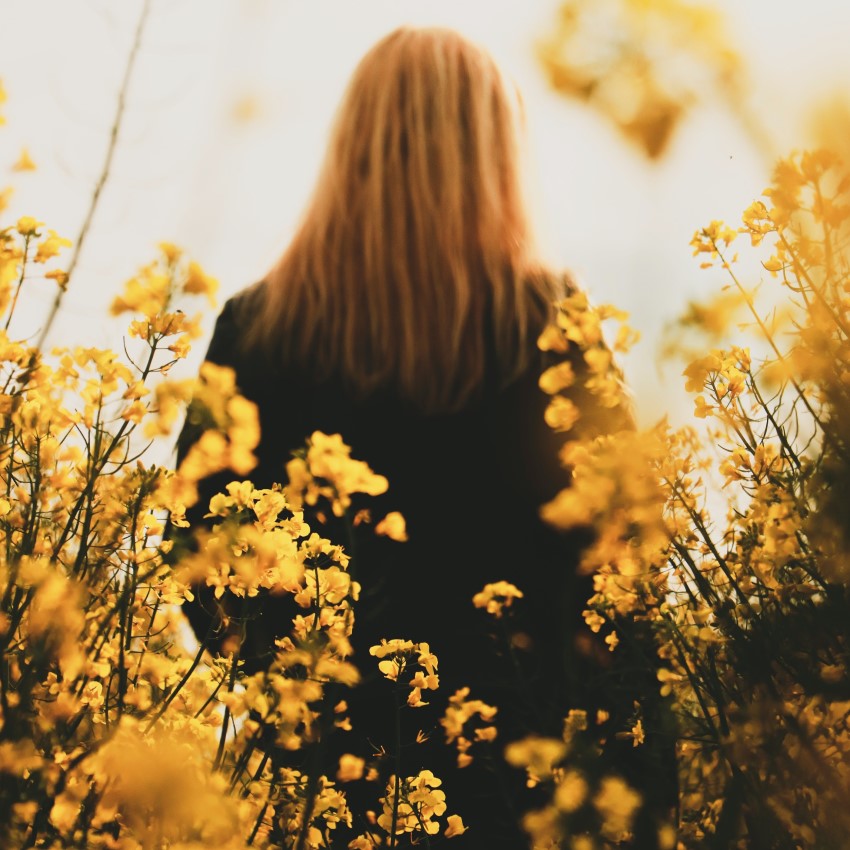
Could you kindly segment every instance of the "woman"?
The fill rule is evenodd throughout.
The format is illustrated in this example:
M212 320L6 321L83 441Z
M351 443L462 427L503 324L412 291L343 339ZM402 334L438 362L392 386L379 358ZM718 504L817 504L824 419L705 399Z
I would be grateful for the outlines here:
M586 367L579 351L543 354L536 341L554 316L554 303L576 289L567 275L551 271L539 260L524 203L519 171L516 103L489 54L450 29L401 27L378 42L360 62L342 101L316 188L289 247L263 280L228 301L218 319L207 358L235 369L239 390L258 404L262 435L252 480L258 488L286 482L285 464L313 431L342 435L352 452L389 480L389 491L368 504L376 518L396 509L407 519L408 543L372 540L352 558L364 591L355 611L354 656L364 681L348 698L355 734L344 747L355 752L357 740L378 749L387 740L390 721L383 711L384 685L368 649L383 637L427 641L439 659L441 703L411 712L410 739L420 729L433 741L406 749L406 776L428 767L444 780L448 804L471 828L454 847L524 847L518 814L530 805L521 773L457 772L438 721L448 696L468 685L472 696L498 705L499 743L531 733L559 735L566 710L583 704L595 645L580 616L591 589L575 572L582 540L547 527L539 518L539 507L570 482L557 457L563 439L543 421L548 398L538 386L540 373L559 358L570 361L578 376L573 396L586 433L629 425L628 410L601 408L582 386ZM240 651L249 672L269 663L275 638L289 633L291 613L284 600L267 599L248 626ZM508 581L522 589L510 650L499 649L488 633L488 617L470 602L486 583ZM188 614L199 637L216 628L215 604L202 592ZM193 519L199 523L210 497L235 475L223 474L207 481ZM197 435L188 428L178 444L181 457Z

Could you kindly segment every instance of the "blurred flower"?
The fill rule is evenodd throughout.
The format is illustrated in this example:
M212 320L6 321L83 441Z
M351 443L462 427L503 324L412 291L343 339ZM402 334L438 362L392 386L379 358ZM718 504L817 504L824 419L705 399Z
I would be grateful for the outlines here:
M688 110L713 89L735 99L743 65L731 47L718 11L709 6L674 0L567 0L561 4L557 23L552 33L538 44L538 57L554 90L581 100L603 113L622 133L652 159L664 154L674 130Z
M382 536L385 536L395 541L404 542L408 540L405 520L401 513L394 511L387 514L375 527L375 533Z
M474 607L483 608L490 614L497 618L501 618L504 607L510 607L515 599L522 598L524 594L514 585L506 581L501 581L487 584L480 592L474 595L472 600Z
M18 159L12 167L12 170L20 172L29 171L34 171L38 168L32 159L27 148L22 148Z

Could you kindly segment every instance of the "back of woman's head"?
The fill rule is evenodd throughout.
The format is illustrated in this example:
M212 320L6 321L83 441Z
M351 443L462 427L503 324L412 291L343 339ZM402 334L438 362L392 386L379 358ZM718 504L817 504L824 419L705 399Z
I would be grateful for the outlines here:
M482 385L488 372L506 380L523 368L531 336L537 333L551 297L550 280L534 267L534 251L521 185L517 132L519 96L512 97L490 54L449 29L401 27L378 41L358 64L340 106L318 182L295 237L266 282L267 308L254 327L262 341L322 376L337 372L355 390L366 392L387 385L427 410L451 409L462 404Z

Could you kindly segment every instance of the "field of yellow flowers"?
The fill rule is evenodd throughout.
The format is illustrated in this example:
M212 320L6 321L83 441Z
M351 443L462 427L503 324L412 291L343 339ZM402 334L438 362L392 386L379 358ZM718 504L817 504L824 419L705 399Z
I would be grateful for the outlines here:
M272 763L264 739L295 751L332 732L335 685L356 686L358 673L349 660L354 598L346 548L307 529L301 510L306 502L344 516L353 493L379 494L387 485L340 435L308 434L285 489L257 490L249 482L258 436L257 410L237 393L232 372L205 363L197 380L172 380L170 372L200 334L196 300L214 306L216 281L168 243L117 294L111 310L129 317L125 352L86 348L45 350L8 334L16 308L37 276L67 286L63 258L71 243L33 217L0 223L0 543L0 847L17 848L297 848L333 848L336 827L352 823L345 783L364 774L362 760L344 757L334 777L301 772ZM695 261L726 275L723 290L681 320L690 328L738 324L732 343L706 349L683 370L695 403L693 422L569 443L562 459L574 484L541 510L559 529L591 525L598 533L580 568L595 576L584 617L593 630L615 625L606 642L616 652L624 619L647 624L658 656L658 691L673 707L681 790L677 822L660 827L658 847L844 850L850 841L850 240L850 165L841 152L818 148L779 160L771 183L735 223L709 222L692 239ZM615 776L591 776L582 742L594 739L594 720L565 708L564 736L518 742L503 752L508 764L548 790L549 805L524 818L530 848L606 848L626 840L642 794ZM302 610L269 670L246 677L234 657L187 646L180 607L198 581L237 596L290 593ZM461 834L467 828L429 770L376 789L376 817L349 848L422 846ZM541 337L541 346L580 345L590 368L589 390L607 398L617 390L615 367L599 346L605 324L623 319L616 309L573 299L561 305L559 324ZM438 686L437 661L427 645L391 640L372 649L380 671L410 690L410 705ZM179 527L205 475L228 468L242 476L211 502L212 527L197 532L197 551L174 562L164 532L168 518ZM445 694L445 744L459 750L461 770L470 744L466 723L476 717L483 737L498 735L497 707ZM172 435L188 414L204 433L176 470L146 462L143 441ZM564 396L570 376L547 372L540 385L553 396L547 422L568 433L575 416ZM487 585L473 602L496 616L521 597L521 587ZM761 259L763 282L739 275L737 250ZM640 747L645 739L639 709L635 725L619 731ZM403 517L387 516L381 532L403 538ZM621 325L615 348L625 349L631 334Z

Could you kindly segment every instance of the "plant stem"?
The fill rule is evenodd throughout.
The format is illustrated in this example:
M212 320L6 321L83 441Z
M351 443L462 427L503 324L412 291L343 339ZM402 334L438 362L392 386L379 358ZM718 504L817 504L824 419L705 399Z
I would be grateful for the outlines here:
M109 177L112 163L123 119L127 93L150 9L151 0L143 0L142 7L136 27L132 46L127 61L122 82L119 89L117 105L103 166L93 191L89 207L79 232L74 242L74 246L66 273L66 286L59 288L35 347L42 350L59 309L78 261L82 247L86 239L103 189Z

